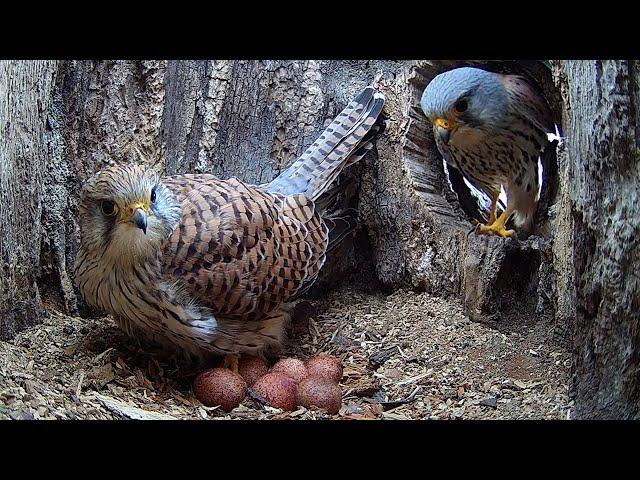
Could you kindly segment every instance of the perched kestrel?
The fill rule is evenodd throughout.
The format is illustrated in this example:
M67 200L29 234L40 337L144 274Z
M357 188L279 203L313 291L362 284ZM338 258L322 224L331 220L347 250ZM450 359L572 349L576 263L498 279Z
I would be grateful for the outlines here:
M555 131L550 111L546 102L525 79L519 76L498 74L475 68L464 67L445 72L435 77L424 90L420 104L425 114L433 124L436 144L448 165L455 167L473 184L490 197L492 204L487 225L480 225L480 233L511 237L515 230L506 230L505 224L513 213L515 225L526 231L530 230L540 194L539 169L538 160L548 142L547 134ZM496 219L498 199L502 186L505 190L507 201L506 210Z
M339 189L329 188L344 168L360 160L373 146L372 142L381 125L377 121L384 103L384 96L368 86L336 118L313 144L288 168L267 185L250 185L234 178L223 180L209 174L185 174L161 178L151 169L136 165L114 166L101 171L88 180L83 189L80 205L81 242L75 266L76 283L87 303L111 313L120 326L132 336L141 335L200 358L210 353L226 355L226 363L237 369L237 356L242 353L261 354L266 350L279 349L284 339L284 328L291 315L287 305L314 284L327 252L345 235L345 223L325 215L322 210Z

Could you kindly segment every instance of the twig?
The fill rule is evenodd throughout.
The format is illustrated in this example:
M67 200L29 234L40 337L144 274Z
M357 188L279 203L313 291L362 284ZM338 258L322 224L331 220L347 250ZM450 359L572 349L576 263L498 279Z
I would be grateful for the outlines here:
M82 391L82 386L85 375L85 373L83 369L80 373L79 381L76 390L76 398L80 399L81 389Z
M109 348L95 357L93 361L94 361L94 363L100 360L108 353L114 349L115 348L111 347Z
M414 383L419 380L429 375L426 371L425 373L417 375L418 376L411 377L407 379L397 383L394 385L398 386L411 383Z

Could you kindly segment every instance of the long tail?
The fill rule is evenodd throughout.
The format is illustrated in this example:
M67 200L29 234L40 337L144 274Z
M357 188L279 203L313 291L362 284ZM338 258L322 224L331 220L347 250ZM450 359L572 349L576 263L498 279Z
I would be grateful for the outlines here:
M325 192L344 168L360 160L373 146L373 138L382 127L376 123L381 112L385 101L384 95L375 91L373 87L368 86L345 108L323 132L320 136L296 161L265 187L267 191L288 194L302 194L315 200Z

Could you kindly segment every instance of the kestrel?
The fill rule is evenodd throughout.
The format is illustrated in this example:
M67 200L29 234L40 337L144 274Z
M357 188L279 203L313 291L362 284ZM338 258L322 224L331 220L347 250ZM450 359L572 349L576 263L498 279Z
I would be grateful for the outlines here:
M360 160L373 146L373 139L382 126L378 119L386 98L368 86L343 110L312 145L288 168L267 185L249 185L235 178L222 180L210 174L185 174L160 178L152 169L137 165L113 166L97 173L86 182L82 193L79 212L81 241L75 267L76 282L87 303L112 314L121 328L132 336L142 336L200 358L210 354L225 355L226 364L237 370L237 358L241 353L258 354L281 348L290 314L288 303L300 296L314 283L330 249L346 235L345 223L326 215L322 210L339 189L330 187L344 168Z
M420 104L424 113L433 124L436 144L448 165L455 167L475 186L488 195L492 202L487 225L479 225L480 233L510 237L514 235L514 230L506 230L505 225L513 213L516 226L526 231L530 231L540 195L540 188L538 159L549 141L547 134L555 131L550 111L546 102L523 77L489 72L478 68L464 67L445 72L435 77L424 90ZM497 205L502 186L505 190L507 201L506 210L497 218Z

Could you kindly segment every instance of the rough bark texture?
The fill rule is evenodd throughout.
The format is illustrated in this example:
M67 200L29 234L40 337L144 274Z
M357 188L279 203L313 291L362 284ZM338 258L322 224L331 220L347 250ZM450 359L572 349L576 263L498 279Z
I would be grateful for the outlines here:
M637 61L564 61L555 65L556 77L564 98L564 120L567 138L561 177L566 184L564 204L568 207L562 227L566 252L573 260L573 272L563 269L563 285L558 297L572 298L574 288L567 280L575 280L575 323L573 327L575 416L579 418L640 418L640 248L640 167L639 140L640 128L638 86L640 78Z
M72 267L78 245L77 204L82 183L94 172L113 162L136 161L152 165L162 173L207 172L259 184L271 180L313 141L327 123L367 84L373 84L386 94L387 129L377 142L377 150L352 169L355 181L352 205L358 208L361 227L353 242L347 242L326 266L317 293L350 271L390 289L406 283L439 295L462 297L468 316L506 329L521 322L554 321L561 341L572 328L575 352L576 404L578 416L633 417L638 410L638 268L637 137L638 131L637 64L622 62L556 62L550 68L538 62L409 61L124 61L0 62L0 131L11 141L1 142L0 243L3 272L0 282L0 337L8 338L19 328L38 318L43 297L70 313L86 313L73 285ZM564 127L567 141L557 150L550 148L544 164L545 180L534 236L510 241L468 233L481 210L454 170L447 175L418 101L425 85L441 71L464 64L526 75L538 83Z
M40 272L40 246L44 232L41 215L48 205L44 188L51 136L51 128L47 121L47 113L52 102L52 91L57 67L56 62L40 61L34 62L0 61L0 272L0 338L9 337L22 327L36 323L44 312L36 280Z

